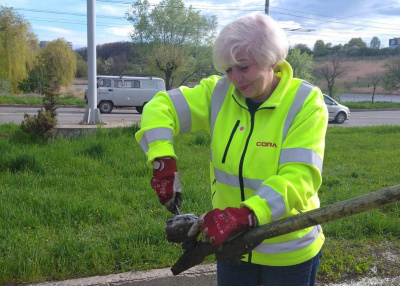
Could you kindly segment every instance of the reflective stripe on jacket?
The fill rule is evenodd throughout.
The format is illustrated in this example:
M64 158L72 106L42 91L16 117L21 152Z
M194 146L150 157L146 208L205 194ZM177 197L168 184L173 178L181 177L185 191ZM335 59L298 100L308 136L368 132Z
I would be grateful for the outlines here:
M256 111L250 112L244 98L236 92L234 86L224 77L214 76L204 80L198 86L191 88L182 87L165 93L160 93L146 105L142 118L142 128L135 136L151 162L155 157L168 156L176 157L173 148L173 136L191 131L206 130L211 134L210 172L212 204L214 208L238 207L245 206L253 210L260 225L308 211L320 207L317 191L320 186L324 148L324 141L327 124L327 111L320 90L301 80L292 78L291 66L285 62L276 74L281 80L274 92ZM324 238L320 225L266 240L245 259L258 264L277 266L293 265L309 260L317 254L322 246Z

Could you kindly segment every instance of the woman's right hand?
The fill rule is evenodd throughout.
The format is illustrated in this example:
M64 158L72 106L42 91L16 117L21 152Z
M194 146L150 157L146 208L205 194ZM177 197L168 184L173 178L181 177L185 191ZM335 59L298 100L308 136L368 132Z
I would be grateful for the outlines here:
M158 197L161 204L165 206L168 211L175 214L175 204L180 207L182 203L182 186L180 180L179 174L177 170L176 163L175 159L167 157L169 158L158 158L153 161L153 177L151 180L151 185L156 192Z

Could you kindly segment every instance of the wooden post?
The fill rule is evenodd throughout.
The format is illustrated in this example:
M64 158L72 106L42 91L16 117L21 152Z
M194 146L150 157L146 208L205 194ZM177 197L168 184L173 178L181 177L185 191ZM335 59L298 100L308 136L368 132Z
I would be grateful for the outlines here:
M171 269L174 275L176 275L192 267L201 263L205 257L211 254L215 254L218 260L233 260L240 259L241 255L251 252L259 244L266 239L278 236L309 227L332 221L389 205L400 201L400 185L396 185L391 187L330 205L304 213L291 217L269 223L269 224L254 228L246 232L234 239L224 244L222 250L219 251L208 243L200 242L192 249L186 251Z

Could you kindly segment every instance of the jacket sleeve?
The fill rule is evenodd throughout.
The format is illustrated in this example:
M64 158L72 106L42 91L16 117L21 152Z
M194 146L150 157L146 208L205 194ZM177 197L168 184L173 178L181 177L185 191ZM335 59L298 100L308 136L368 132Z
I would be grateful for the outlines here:
M194 88L182 87L166 92L158 92L153 99L145 105L141 119L141 128L135 135L137 141L147 156L149 165L156 157L170 156L177 159L173 145L173 137L179 134L193 131L204 130L209 130L210 122L210 108L212 92L219 77L217 76L212 76L202 80L199 85L195 86Z
M266 224L276 220L314 209L319 207L319 201L317 193L322 181L322 165L324 154L326 129L328 122L328 112L323 100L322 93L318 88L314 88L309 95L304 104L295 117L282 144L277 174L266 179L256 191L254 195L248 199L242 202L241 206L246 206L254 211L258 220L259 225Z

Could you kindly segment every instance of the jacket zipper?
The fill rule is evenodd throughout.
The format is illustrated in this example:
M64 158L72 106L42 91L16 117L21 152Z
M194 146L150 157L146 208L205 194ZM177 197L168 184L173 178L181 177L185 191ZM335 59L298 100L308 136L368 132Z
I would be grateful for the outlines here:
M222 163L225 163L227 154L231 143L233 138L234 134L236 131L239 125L240 121L241 120L237 120L237 121L231 133L229 140L225 149L224 154L222 159Z
M251 120L251 125L249 134L247 138L243 152L240 160L239 167L239 181L241 193L241 201L244 201L245 199L244 188L243 171L243 167L245 155L247 151L247 149L249 142L250 138L251 138L254 127L254 122L255 112L257 111L248 111L250 112Z

